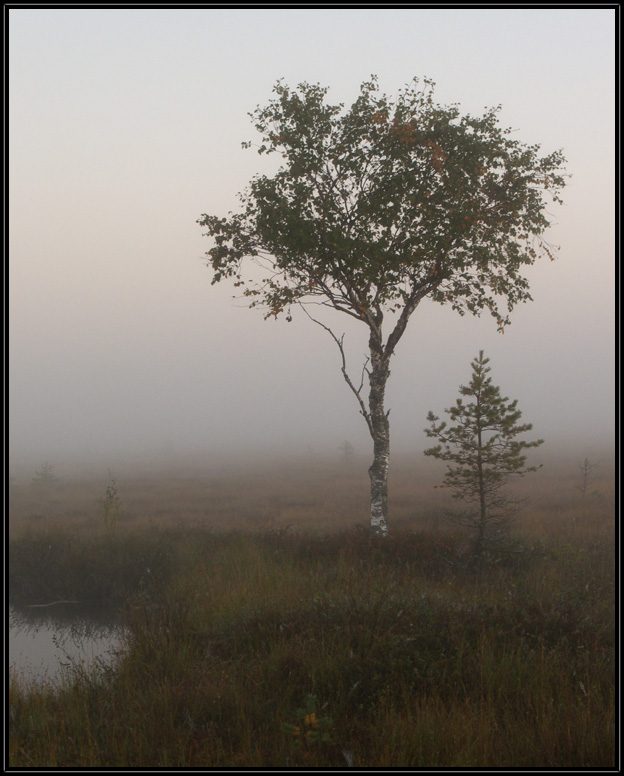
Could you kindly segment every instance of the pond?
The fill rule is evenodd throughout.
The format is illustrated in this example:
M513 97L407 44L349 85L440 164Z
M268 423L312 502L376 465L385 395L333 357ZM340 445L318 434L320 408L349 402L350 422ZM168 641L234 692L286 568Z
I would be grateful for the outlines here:
M9 607L9 668L11 676L16 678L25 686L45 683L58 686L62 681L78 672L88 672L113 665L124 644L124 629L113 621L103 622L97 621L70 604L60 604L38 611L34 608L17 609Z

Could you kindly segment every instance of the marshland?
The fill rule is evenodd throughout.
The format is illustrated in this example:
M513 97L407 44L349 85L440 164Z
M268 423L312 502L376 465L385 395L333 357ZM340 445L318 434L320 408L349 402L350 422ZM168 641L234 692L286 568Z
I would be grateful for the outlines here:
M616 254L613 109L619 7L373 8L40 8L7 6L10 180L6 387L9 409L6 544L8 651L6 761L9 768L551 768L613 768L619 764L616 744L614 391ZM442 462L422 453L434 443L423 427L450 406L481 350L492 360L492 378L534 428L527 466L545 465L515 482L509 498L527 499L506 533L485 544L446 516L458 505L444 488ZM502 458L515 471L520 447ZM389 450L389 512L385 521L386 472ZM374 448L373 490L367 474Z
M580 455L545 457L544 468L518 482L517 492L527 500L502 547L474 559L468 531L445 518L452 499L439 485L441 470L416 455L396 455L390 473L390 537L369 536L367 460L336 456L244 461L193 458L166 464L74 472L59 466L48 483L33 482L33 472L16 472L9 485L10 514L8 551L9 599L16 612L61 628L72 619L119 626L123 635L110 660L75 665L58 681L27 682L13 669L9 682L8 760L11 767L394 767L607 767L615 765L614 473L607 453L584 483ZM81 602L72 606L28 607L58 601Z

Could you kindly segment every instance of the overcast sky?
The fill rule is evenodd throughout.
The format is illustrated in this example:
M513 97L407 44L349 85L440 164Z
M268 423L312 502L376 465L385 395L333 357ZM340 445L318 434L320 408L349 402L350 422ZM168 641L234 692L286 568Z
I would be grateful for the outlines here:
M237 195L266 161L240 143L257 138L247 113L268 100L278 77L292 86L304 81L330 86L329 101L352 104L362 82L375 73L382 91L393 95L416 75L436 81L435 100L474 114L501 103L500 121L525 143L540 143L542 156L562 147L572 178L563 193L565 205L550 208L554 224L546 238L561 247L556 262L542 260L528 271L534 301L516 309L503 336L491 317L466 318L426 300L416 311L395 355L387 393L393 449L417 451L428 445L423 431L429 409L440 416L470 377L470 361L484 348L502 394L518 399L524 421L534 424L534 435L580 451L613 441L614 432L614 233L615 9L355 9L182 9L10 9L9 14L9 369L10 449L15 458L53 462L65 456L152 455L167 447L176 451L332 452L347 439L363 454L371 449L366 427L339 370L339 353L327 334L299 312L290 325L283 320L265 322L260 311L247 309L226 283L213 286L203 256L211 245L196 222L202 213L225 215L238 207ZM364 327L336 313L331 325L347 334L349 366L359 376L366 341Z

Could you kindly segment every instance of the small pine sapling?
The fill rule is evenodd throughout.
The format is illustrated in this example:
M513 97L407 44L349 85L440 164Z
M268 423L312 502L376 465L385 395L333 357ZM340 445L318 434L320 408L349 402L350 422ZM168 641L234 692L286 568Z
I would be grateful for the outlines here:
M493 545L497 537L492 535L493 529L500 535L503 526L514 519L523 501L509 495L504 488L512 478L520 477L541 467L525 467L526 457L522 451L543 444L542 439L530 442L515 439L519 435L532 429L532 424L518 424L522 414L517 408L517 402L501 396L499 387L492 384L488 359L481 350L478 357L472 363L472 378L468 386L460 386L460 396L471 399L467 404L459 397L454 407L446 410L452 425L448 425L430 411L427 417L432 426L425 430L427 436L437 439L439 444L424 451L425 455L449 462L442 487L451 488L453 497L467 504L466 511L447 513L454 522L471 528L475 533L475 554L480 555L487 544Z

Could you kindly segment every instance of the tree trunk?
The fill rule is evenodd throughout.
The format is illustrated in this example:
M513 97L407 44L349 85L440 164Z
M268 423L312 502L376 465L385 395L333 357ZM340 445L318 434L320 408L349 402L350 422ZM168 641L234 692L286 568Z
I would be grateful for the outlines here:
M475 547L475 551L476 555L480 556L483 549L487 519L486 514L486 496L483 469L483 465L482 452L483 448L482 435L482 421L480 407L480 392L476 397L477 417L476 415L477 429L477 459L478 481L480 509L480 514L478 526L478 536Z
M371 369L369 373L370 390L369 397L369 426L374 445L374 458L369 470L371 485L371 521L370 530L372 536L384 536L388 535L387 518L388 506L387 502L388 492L389 438L389 425L388 414L385 410L384 402L386 383L390 374L387 361L377 352L375 348L371 347Z
M481 521L478 525L478 535L476 539L474 548L475 556L480 557L483 551L485 536L485 524Z

